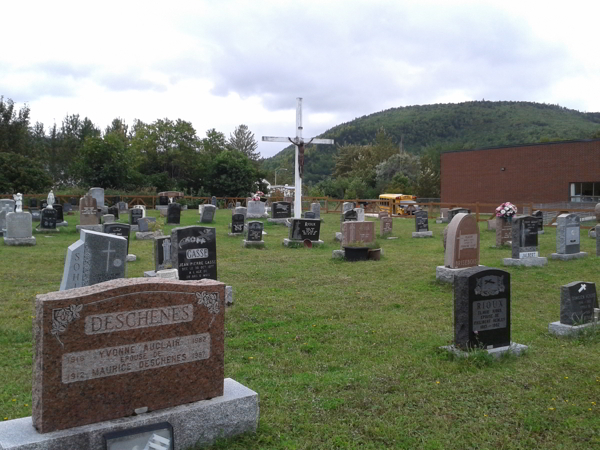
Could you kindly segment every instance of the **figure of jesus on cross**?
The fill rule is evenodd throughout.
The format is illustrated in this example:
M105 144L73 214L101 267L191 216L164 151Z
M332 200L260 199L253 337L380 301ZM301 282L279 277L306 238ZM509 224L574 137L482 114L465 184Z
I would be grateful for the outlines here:
M297 98L296 121L296 137L292 139L288 137L277 137L263 136L261 141L272 142L289 142L295 145L295 191L294 218L301 218L302 210L302 184L304 160L304 153L305 145L312 144L334 144L334 139L318 139L312 138L307 142L304 141L302 135L303 130L302 123L302 98Z

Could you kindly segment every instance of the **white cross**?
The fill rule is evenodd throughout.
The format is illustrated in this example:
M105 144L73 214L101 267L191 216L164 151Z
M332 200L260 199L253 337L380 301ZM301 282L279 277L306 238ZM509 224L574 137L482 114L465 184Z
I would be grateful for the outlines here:
M334 144L334 139L317 139L313 138L306 142L302 139L302 133L303 129L302 124L302 98L297 98L296 123L296 136L294 139L287 137L277 137L263 136L261 141L272 142L290 142L295 145L295 194L294 217L301 218L302 206L302 179L303 175L302 171L304 164L304 148L306 144Z
M111 250L110 247L110 242L109 240L107 250L102 251L103 253L107 253L106 271L108 272L109 270L109 263L110 253L116 252L116 250Z
M582 291L586 290L586 284L582 284L579 289L578 292L581 293Z

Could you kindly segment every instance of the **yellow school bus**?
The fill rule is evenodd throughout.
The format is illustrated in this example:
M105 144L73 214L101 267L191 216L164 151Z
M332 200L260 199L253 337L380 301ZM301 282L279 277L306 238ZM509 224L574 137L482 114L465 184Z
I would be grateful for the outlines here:
M387 212L390 216L395 215L413 215L419 208L416 204L417 197L412 195L396 194L381 194L379 197L379 207L381 212Z

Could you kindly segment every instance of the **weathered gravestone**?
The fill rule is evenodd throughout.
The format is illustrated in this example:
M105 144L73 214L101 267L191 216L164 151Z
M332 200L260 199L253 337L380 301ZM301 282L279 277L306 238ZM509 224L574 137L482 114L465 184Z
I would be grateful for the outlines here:
M479 349L487 350L491 354L498 355L505 352L520 353L528 347L511 342L511 302L510 273L499 269L492 268L474 267L457 274L454 281L454 345L443 348L460 354L464 351Z
M304 214L304 218L307 219L316 219L316 214L314 212L310 211L306 211Z
M242 246L247 248L248 247L260 248L264 247L265 243L262 237L263 233L263 223L259 221L249 221L247 225L248 229L248 234L246 239L242 241Z
M378 217L379 219L384 218L390 217L389 216L388 212L384 211L380 211L379 213L378 211Z
M246 218L247 214L247 208L245 207L238 206L234 209L234 213L237 214L241 214L244 216L244 220Z
M357 221L362 222L366 221L365 220L365 215L364 208L355 208L354 210L356 213L357 217Z
M6 245L17 246L31 246L36 245L36 238L32 236L32 217L30 213L26 212L10 212L6 214L6 231L4 234L4 242Z
M117 205L114 205L108 208L108 213L109 215L113 215L114 219L117 220L119 219L119 209Z
M72 212L72 205L69 203L63 203L62 208L63 206L63 213L68 213Z
M68 222L65 221L64 216L64 212L63 205L58 204L54 204L52 209L56 210L56 225L57 227L61 227L68 226Z
M436 280L440 282L452 283L456 275L466 268L478 266L479 262L480 237L479 230L475 217L469 214L463 213L457 213L453 218L447 228L446 246L445 251L444 266L437 266L436 271Z
M458 208L449 209L447 213L448 221L450 223L456 214L462 213L466 214L470 214L470 210L465 208L457 207Z
M137 240L152 240L157 237L162 235L162 231L156 227L156 218L152 217L143 217L139 218L137 222L138 230L135 234Z
M184 280L217 279L217 262L216 233L215 228L211 228L198 226L188 226L186 227L174 228L171 233L173 268L177 268L179 272L179 279Z
M216 207L217 205L217 200L216 196L212 196L211 199L211 205L212 205Z
M159 196L159 200L158 204L161 206L168 206L169 204L169 198L166 196Z
M136 278L111 281L98 286L36 296L34 387L33 391L33 423L37 430L44 433L133 415L136 409L143 408L153 411L223 395L224 363L224 284L210 280L186 283L170 280Z
M321 220L307 219L293 218L290 219L291 225L290 225L288 238L283 241L284 245L290 247L300 246L304 245L304 241L310 241L312 246L322 245L323 241L319 239Z
M577 281L561 286L560 321L549 324L549 332L553 334L560 335L574 334L588 327L593 325L594 309L598 307L597 293L595 283Z
M102 232L108 234L119 236L124 238L127 240L126 253L129 254L129 240L131 229L130 225L126 224L116 223L105 223L103 225Z
M551 253L551 258L556 259L565 260L578 259L587 256L587 252L580 252L580 218L575 214L560 214L557 219L556 244L557 249L556 253Z
M265 211L265 203L261 201L251 201L253 200L247 202L248 207L247 208L247 212L246 219L255 219L268 218L268 215Z
M521 215L512 217L512 258L504 258L502 263L506 266L542 266L547 264L547 258L543 257L539 257L538 250L538 219L532 216Z
M393 232L393 219L390 217L385 216L387 217L381 217L380 220L380 236L384 236Z
M88 194L80 199L80 225L88 226L89 225L99 225L99 219L97 215L97 202L95 198Z
M315 215L315 217L316 219L320 219L321 204L317 202L313 203L311 203L311 210Z
M89 286L106 281L126 277L127 241L124 237L82 229L80 233L80 239L68 247L62 281L60 287L60 291L80 287Z
M238 214L234 213L232 215L231 230L230 235L239 235L243 234L244 230L245 221L244 220L244 215L242 214Z
M166 236L162 237L157 237L154 241L154 252L155 270L158 271L166 269L169 269L173 267L173 260L171 238L170 236Z
M115 219L114 215L110 214L104 214L106 215L102 215L102 224L114 223Z
M139 208L133 208L129 210L129 224L132 225L136 225L138 224L138 220L144 217L144 210Z
M88 192L95 200L96 198L97 207L100 208L104 208L105 206L104 189L95 187L96 188L90 188Z
M496 235L496 247L500 247L509 243L512 239L512 218L509 219L504 217L496 217L496 223L495 227Z
M427 211L420 210L415 212L414 217L415 215L415 225L416 231L412 233L412 238L422 238L433 237L433 232L428 230L428 215Z
M8 213L9 212L15 212L16 207L16 203L15 200L11 199L0 199L0 210L6 209Z
M363 244L367 246L375 242L375 223L371 221L351 221L343 223L343 229L342 233L343 237L342 242L342 247L359 244L359 245Z
M539 210L537 210L532 213L532 216L537 218L539 222L538 229L538 234L544 234L544 228L543 230L544 222L543 212Z
M167 224L176 224L176 225L180 224L181 210L181 205L177 203L172 203L168 205L167 212Z
M142 217L144 218L139 218L137 222L138 228L140 232L149 232L153 231L152 228L154 228L156 223L156 218L152 217Z
M335 240L342 242L343 238L343 223L351 221L358 221L358 212L354 209L344 211L341 215L340 232L335 232ZM352 203L347 202L343 204L346 205L347 203L352 204Z
M440 217L436 219L436 223L448 223L448 213L449 209L447 208L440 208Z
M214 216L216 211L216 207L213 205L203 205L202 211L200 219L200 223L212 223L214 219Z
M117 203L117 206L119 210L119 213L124 214L128 214L129 210L128 203L122 201Z

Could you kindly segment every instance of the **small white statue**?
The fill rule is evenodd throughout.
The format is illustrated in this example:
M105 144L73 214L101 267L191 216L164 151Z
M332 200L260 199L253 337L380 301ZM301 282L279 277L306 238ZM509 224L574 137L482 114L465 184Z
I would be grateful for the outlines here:
M47 198L47 208L49 209L53 209L53 206L52 206L55 202L55 198L53 192L53 190L51 190Z
M13 195L13 199L14 199L16 204L16 208L15 212L22 212L22 194L20 193Z

